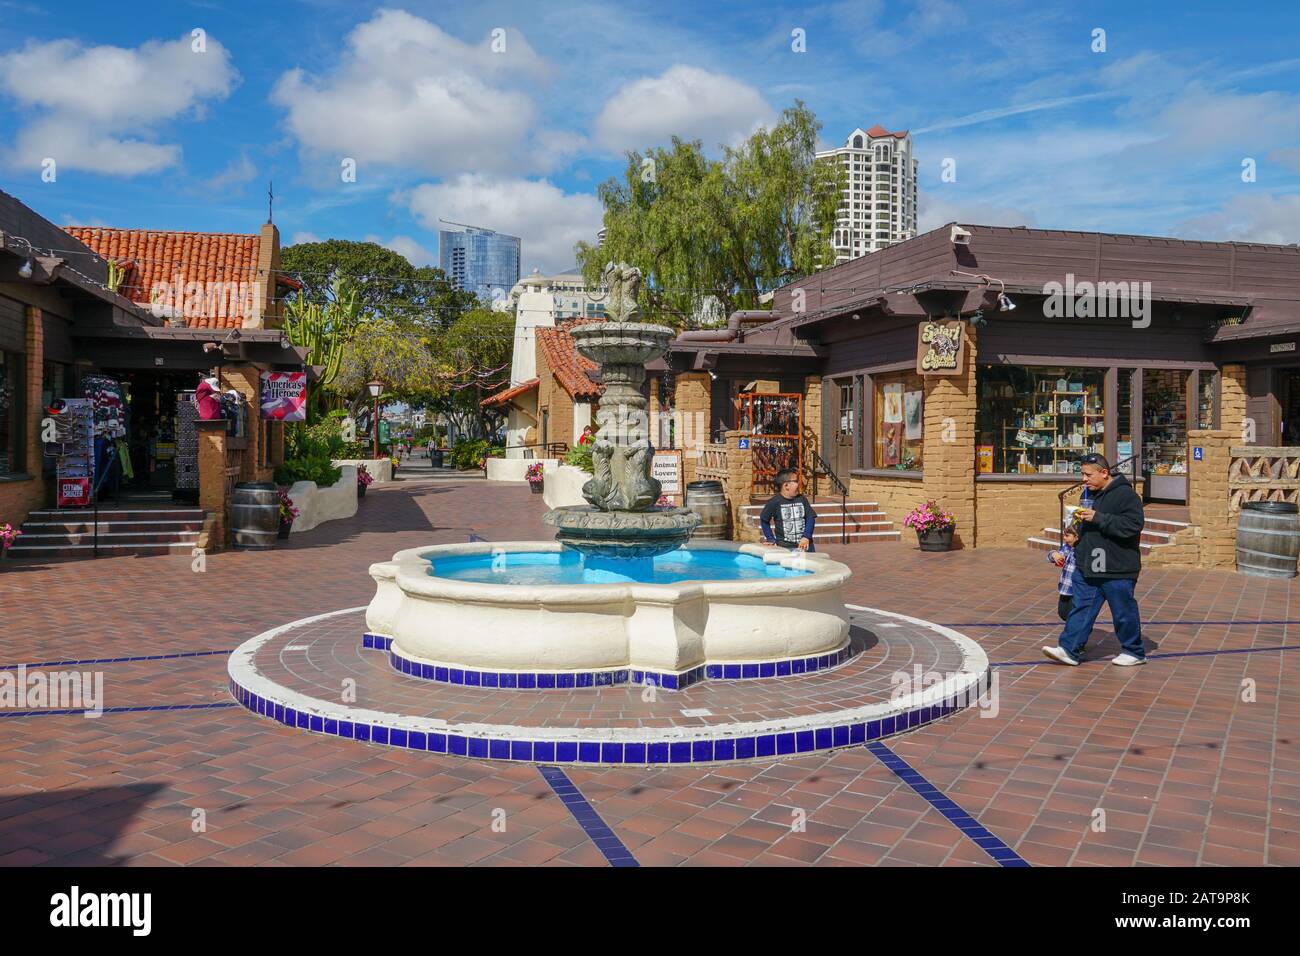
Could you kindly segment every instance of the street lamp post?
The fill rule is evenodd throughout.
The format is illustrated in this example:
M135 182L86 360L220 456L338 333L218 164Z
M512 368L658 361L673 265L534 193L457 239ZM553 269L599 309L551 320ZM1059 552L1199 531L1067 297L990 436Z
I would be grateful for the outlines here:
M373 457L377 460L380 456L379 443L379 397L383 388L383 383L378 381L371 381L367 385L374 402L374 409L372 425L373 431L373 441L374 453Z

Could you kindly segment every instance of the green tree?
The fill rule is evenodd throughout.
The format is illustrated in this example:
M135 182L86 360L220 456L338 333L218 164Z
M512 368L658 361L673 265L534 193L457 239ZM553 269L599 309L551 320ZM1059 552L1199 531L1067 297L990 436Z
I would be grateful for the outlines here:
M597 192L604 206L605 243L597 247L581 241L575 251L587 281L598 284L606 261L625 261L640 268L645 278L642 289L649 311L674 324L686 325L708 296L715 296L726 312L759 306L758 295L812 272L833 261L832 239L842 173L835 165L815 160L818 121L804 103L797 101L771 129L760 129L735 148L723 146L720 160L707 159L699 141L686 142L674 136L671 147L630 153L622 181L610 179Z
M514 332L514 315L480 308L465 313L438 340L434 349L438 380L425 405L446 415L456 426L458 432L481 438L492 436L503 417L499 411L481 407L481 401L508 383Z
M300 243L282 250L281 270L304 285L302 291L293 296L322 305L332 301L335 279L348 278L357 295L360 316L367 319L379 316L401 319L431 330L445 330L458 316L477 305L476 296L456 287L441 269L434 267L414 267L403 255L375 243L332 239L320 242Z
M366 322L361 334L356 335L344 347L337 376L332 386L340 397L349 403L354 413L371 401L365 385L372 380L384 381L386 398L410 403L424 401L439 390L439 366L433 354L434 339L398 319L382 317Z
M331 287L329 301L321 303L305 298L297 298L289 302L285 311L284 330L292 344L307 348L307 364L319 367L321 371L318 377L308 385L307 397L309 413L321 413L326 405L324 394L332 386L339 371L344 351L359 325L359 306L357 292L347 277L336 277Z

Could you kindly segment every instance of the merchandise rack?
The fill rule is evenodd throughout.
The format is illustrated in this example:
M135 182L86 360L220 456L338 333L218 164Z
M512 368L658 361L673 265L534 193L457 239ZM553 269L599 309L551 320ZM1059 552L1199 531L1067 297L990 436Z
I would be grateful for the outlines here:
M741 428L750 434L752 471L751 496L770 495L775 491L773 482L776 474L785 469L795 470L798 475L802 492L803 410L803 396L798 393L773 393L741 392Z

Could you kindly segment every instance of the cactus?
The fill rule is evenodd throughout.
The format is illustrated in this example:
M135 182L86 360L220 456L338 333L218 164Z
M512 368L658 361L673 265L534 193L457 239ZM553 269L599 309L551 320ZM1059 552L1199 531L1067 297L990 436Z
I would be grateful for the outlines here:
M345 347L355 331L358 319L358 304L356 291L348 280L339 276L332 284L333 300L323 304L309 301L301 294L288 305L284 328L291 344L308 349L306 361L311 365L323 367L322 375L309 386L309 401L330 385L338 375Z

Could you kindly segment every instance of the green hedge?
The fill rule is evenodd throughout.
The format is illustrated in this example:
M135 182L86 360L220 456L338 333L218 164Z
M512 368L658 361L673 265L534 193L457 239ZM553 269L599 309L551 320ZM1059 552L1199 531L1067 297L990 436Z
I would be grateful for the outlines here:
M316 483L318 487L327 487L335 484L341 479L342 469L333 465L328 455L315 455L288 459L274 470L274 479L277 484L290 485L299 481L311 481Z
M593 445L589 443L571 448L566 454L563 460L564 464L577 467L588 473L593 473L592 451Z

